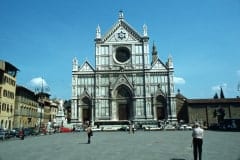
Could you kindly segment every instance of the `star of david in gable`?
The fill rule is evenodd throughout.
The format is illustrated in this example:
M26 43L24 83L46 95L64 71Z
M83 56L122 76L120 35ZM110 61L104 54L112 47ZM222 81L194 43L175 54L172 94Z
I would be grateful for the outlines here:
M118 38L121 39L121 40L126 38L126 33L125 33L122 31L118 33Z

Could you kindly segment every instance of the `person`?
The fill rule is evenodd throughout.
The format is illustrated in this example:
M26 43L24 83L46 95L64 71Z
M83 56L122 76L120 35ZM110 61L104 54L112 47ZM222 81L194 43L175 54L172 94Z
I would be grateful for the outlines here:
M204 131L201 127L200 129L200 125L199 123L195 123L195 124L194 128L192 132L192 136L193 140L192 139L193 148L193 152L194 160L197 160L197 158L198 156L199 158L198 160L200 160L202 159L202 151L203 137L203 133Z
M129 123L129 134L133 133L132 132L132 125L130 121Z
M93 135L92 130L90 125L88 125L87 129L86 129L88 137L88 144L90 144L91 140L91 136Z
M24 140L25 133L24 132L24 128L22 128L19 133L19 138L20 136L21 140Z
M132 132L134 135L135 131L135 127L133 122L132 124Z

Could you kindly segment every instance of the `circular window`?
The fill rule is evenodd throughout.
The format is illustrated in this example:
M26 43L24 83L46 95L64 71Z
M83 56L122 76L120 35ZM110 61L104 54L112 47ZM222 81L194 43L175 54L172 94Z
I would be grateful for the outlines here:
M124 47L120 47L116 49L116 52L115 56L116 60L122 63L127 62L125 61L129 60L130 56L130 52L128 48Z

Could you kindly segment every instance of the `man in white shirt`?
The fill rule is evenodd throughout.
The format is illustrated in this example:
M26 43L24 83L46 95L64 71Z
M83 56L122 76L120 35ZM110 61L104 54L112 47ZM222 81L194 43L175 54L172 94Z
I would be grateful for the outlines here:
M197 157L199 157L199 160L201 160L202 154L202 150L203 138L203 134L204 130L201 128L200 127L199 123L195 123L195 126L192 133L193 141L193 150L194 160L197 160Z

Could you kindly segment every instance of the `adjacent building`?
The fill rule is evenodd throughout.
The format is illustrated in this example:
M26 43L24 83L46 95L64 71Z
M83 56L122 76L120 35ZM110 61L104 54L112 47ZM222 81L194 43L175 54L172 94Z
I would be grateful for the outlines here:
M177 118L179 122L183 122L192 124L197 121L198 122L199 122L204 126L209 127L214 125L218 125L222 123L227 120L236 120L236 123L239 123L240 117L240 99L239 97L233 98L226 98L222 97L218 98L194 99L189 99L182 95L179 90L176 96L177 110ZM240 124L236 124L239 128L240 128Z
M38 107L39 107L36 96L34 92L30 90L25 87L21 86L17 86L16 91L16 96L14 114L14 119L13 128L23 128L36 127L39 123L39 116Z
M52 121L51 112L51 107L50 94L49 94L45 92L40 92L36 94L38 104L39 104L38 110L39 114L39 122L41 127L46 127L47 123Z
M16 84L16 80L18 68L8 62L1 60L0 61L0 128L8 129L12 129L13 125L14 114L15 104L15 98Z
M74 58L72 64L72 92L71 115L71 123L83 123L87 121L95 122L102 121L131 121L143 123L147 121L156 121L167 120L172 122L176 122L176 103L174 91L173 75L174 71L173 62L170 56L165 64L158 56L156 47L153 43L152 52L150 52L148 32L147 25L143 24L143 30L142 34L138 33L125 19L122 11L120 11L118 19L111 29L104 35L101 34L100 26L97 25L95 43L95 67L93 67L87 60L80 66L77 58ZM150 54L152 54L152 59L150 62Z

